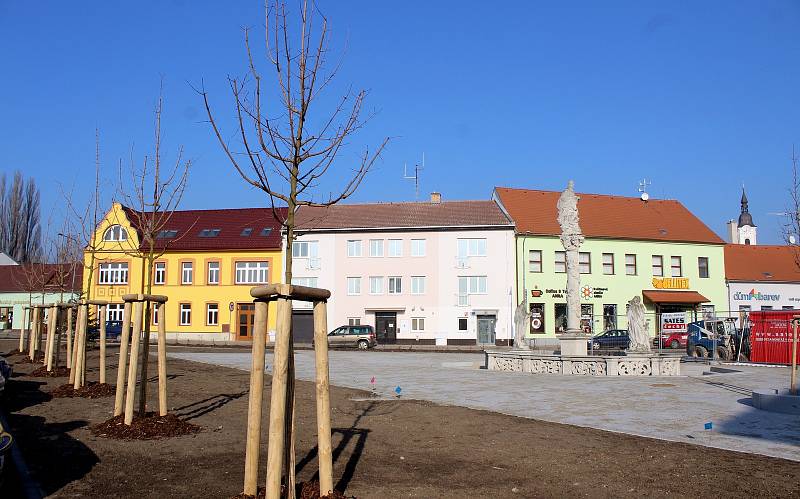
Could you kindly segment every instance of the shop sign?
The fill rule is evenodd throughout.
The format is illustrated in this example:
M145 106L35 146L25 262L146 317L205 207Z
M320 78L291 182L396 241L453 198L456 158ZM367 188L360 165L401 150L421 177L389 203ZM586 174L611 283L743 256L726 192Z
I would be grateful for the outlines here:
M653 278L652 281L653 287L657 289L689 289L689 279L685 277L680 278Z
M684 333L682 332L687 332L686 312L676 312L672 313L661 313L661 331L670 333L677 332Z
M758 292L754 289L751 289L749 293L735 292L732 299L739 301L779 301L781 294L769 294Z
M596 299L602 299L608 290L608 287L596 287L585 285L579 289L579 295L583 300ZM545 290L545 294L549 295L552 298L565 298L567 294L567 289L555 289L549 288Z
M540 303L533 303L529 305L530 311L530 334L544 334L544 304Z

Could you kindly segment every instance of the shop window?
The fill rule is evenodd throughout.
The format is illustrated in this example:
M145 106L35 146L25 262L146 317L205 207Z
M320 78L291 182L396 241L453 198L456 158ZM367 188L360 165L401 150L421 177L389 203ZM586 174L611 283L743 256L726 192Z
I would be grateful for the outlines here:
M581 315L580 326L583 332L591 334L593 327L593 304L581 304Z
M529 250L529 272L534 273L542 273L542 250Z
M617 304L604 304L603 307L603 330L617 329Z
M637 263L635 254L626 254L625 257L626 275L637 275Z
M602 253L603 275L612 275L615 273L614 264L614 253Z
M554 272L556 273L566 273L566 251L555 251Z
M556 332L565 332L567 327L567 307L566 303L556 303L554 307L554 323Z
M773 310L773 307L771 306L762 305L760 308L760 310L765 311L769 311Z
M701 305L701 312L703 319L711 319L715 318L715 306L713 305Z
M671 277L682 277L682 260L680 256L671 256Z
M591 274L591 254L588 252L579 252L579 270L580 274Z
M700 278L709 278L709 264L708 257L698 257L698 273Z
M663 272L663 256L659 255L652 255L652 272L653 276L659 277L663 277L664 273Z
M529 332L532 334L544 334L545 330L545 314L544 316L545 306L543 303L532 303L529 305L530 317L530 323Z

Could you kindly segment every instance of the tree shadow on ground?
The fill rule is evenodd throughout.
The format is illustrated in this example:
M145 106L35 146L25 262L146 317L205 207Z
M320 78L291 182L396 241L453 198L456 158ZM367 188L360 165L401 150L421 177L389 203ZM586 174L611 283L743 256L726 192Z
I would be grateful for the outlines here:
M2 404L7 412L14 412L46 402L50 401L53 397L48 393L44 392L41 388L47 384L46 382L23 379L18 379L13 374L11 379L7 380L2 396Z
M214 411L226 405L232 401L240 398L249 393L249 389L238 393L228 394L218 394L199 401L176 408L175 414L185 421L189 421Z

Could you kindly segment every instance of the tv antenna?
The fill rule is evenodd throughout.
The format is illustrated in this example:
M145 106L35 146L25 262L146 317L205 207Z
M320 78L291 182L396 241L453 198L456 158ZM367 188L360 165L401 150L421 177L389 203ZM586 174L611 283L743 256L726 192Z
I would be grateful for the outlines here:
M403 179L409 180L413 180L415 185L415 200L419 200L419 193L420 171L424 169L425 163L425 154L423 151L422 156L422 160L421 164L415 164L414 169L414 175L408 175L407 169L407 165L408 164L404 163L404 172Z
M648 201L650 196L647 192L647 187L653 183L644 178L639 182L637 191L641 193L640 198L644 201Z

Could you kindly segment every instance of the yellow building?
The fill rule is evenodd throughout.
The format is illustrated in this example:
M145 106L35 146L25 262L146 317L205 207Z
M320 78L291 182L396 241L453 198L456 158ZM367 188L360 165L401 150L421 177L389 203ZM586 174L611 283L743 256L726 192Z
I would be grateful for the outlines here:
M168 296L165 318L153 317L153 324L165 319L168 338L216 341L247 340L251 339L254 311L250 289L258 285L281 282L283 271L280 224L275 220L271 209L254 208L248 209L200 210L175 211L156 237L157 257L154 262L152 276L152 293ZM96 252L85 251L84 289L90 298L110 301L106 320L122 320L122 297L125 293L146 293L145 265L140 245L141 238L141 213L115 202L94 232ZM268 330L273 333L275 327L275 303L269 307Z

